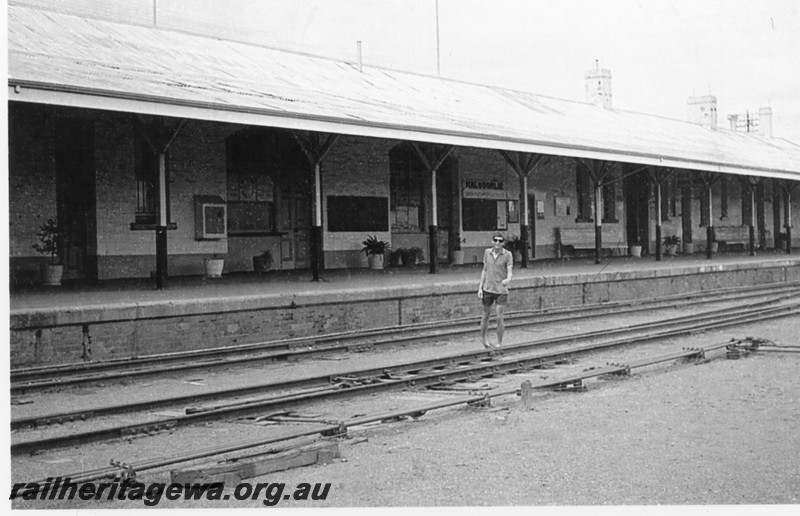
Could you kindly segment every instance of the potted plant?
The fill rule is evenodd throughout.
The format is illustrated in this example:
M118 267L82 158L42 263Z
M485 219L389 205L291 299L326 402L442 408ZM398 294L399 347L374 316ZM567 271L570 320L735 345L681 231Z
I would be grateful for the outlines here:
M398 266L402 264L402 247L397 249L393 250L389 253L389 261L391 266Z
M637 243L633 243L629 245L629 251L631 256L636 257L641 257L642 251L642 246Z
M369 264L369 268L374 269L383 269L384 263L384 255L390 248L390 243L377 239L375 235L369 237L361 243L365 246L361 249L367 256Z
M679 236L675 235L669 235L664 238L664 244L667 254L674 257L677 253L677 247L680 242Z
M403 266L407 267L411 267L415 266L418 260L422 258L422 249L418 247L413 247L409 248L403 248L399 249L401 256Z
M526 248L525 243L522 239L517 236L512 235L509 239L505 241L504 246L507 250L511 251L514 256L514 261L521 261L522 253L527 252Z
M684 254L693 254L695 250L695 248L694 243L690 240L685 240L683 243L683 250Z
M224 258L219 258L215 252L212 258L207 258L204 260L205 268L205 273L207 277L214 278L218 278L222 276L222 272L224 267Z
M424 261L424 256L423 249L419 247L412 247L411 250L411 254L413 258L413 264L420 263Z
M452 251L452 261L453 265L463 265L464 263L465 255L465 251L461 249L456 249Z
M255 272L259 274L268 272L271 268L273 261L272 253L268 250L266 250L261 254L253 256L253 267Z
M40 226L40 230L38 236L40 243L33 244L33 248L41 254L50 256L50 264L42 264L41 271L44 285L53 286L57 286L61 284L61 280L63 276L63 264L59 263L60 255L66 244L65 234L54 219L48 219L45 223Z

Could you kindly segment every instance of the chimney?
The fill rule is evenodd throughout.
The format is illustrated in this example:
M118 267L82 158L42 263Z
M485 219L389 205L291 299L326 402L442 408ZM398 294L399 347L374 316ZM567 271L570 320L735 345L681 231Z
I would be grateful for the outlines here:
M758 113L758 132L762 135L767 138L772 138L772 109L769 107L760 107Z
M687 101L688 111L688 121L706 127L713 129L717 129L717 100L715 96L711 95L691 97Z
M586 102L601 106L606 109L612 109L611 71L607 69L600 69L598 61L595 61L595 69L587 71L585 75L586 95Z

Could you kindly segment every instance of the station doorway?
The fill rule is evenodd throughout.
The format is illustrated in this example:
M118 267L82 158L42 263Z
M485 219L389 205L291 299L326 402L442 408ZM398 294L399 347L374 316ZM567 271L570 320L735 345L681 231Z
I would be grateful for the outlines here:
M58 224L64 235L64 244L58 254L64 266L64 280L96 279L96 259L90 261L90 245L96 232L95 172L94 155L94 127L92 121L72 118L65 118L56 120L55 129L56 211ZM96 250L91 254L96 256Z
M626 210L626 235L629 246L634 245L642 245L642 255L649 254L650 240L650 226L649 219L651 191L651 185L645 169L634 173L634 165L623 164L623 185Z

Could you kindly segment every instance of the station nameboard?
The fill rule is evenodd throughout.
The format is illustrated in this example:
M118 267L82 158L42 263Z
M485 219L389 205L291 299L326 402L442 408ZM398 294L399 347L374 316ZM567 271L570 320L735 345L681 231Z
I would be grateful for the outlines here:
M472 199L498 199L496 200L506 199L507 195L505 191L504 182L495 180L464 180L463 198Z

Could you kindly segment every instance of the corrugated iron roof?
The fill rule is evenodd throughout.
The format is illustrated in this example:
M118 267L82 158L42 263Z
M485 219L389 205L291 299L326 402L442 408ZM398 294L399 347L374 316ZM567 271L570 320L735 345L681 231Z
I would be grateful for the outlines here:
M721 129L713 130L686 122L547 97L519 91L370 67L359 71L352 63L156 28L85 18L19 6L8 6L9 100L40 102L263 125L523 151L800 180L800 146L784 140Z

